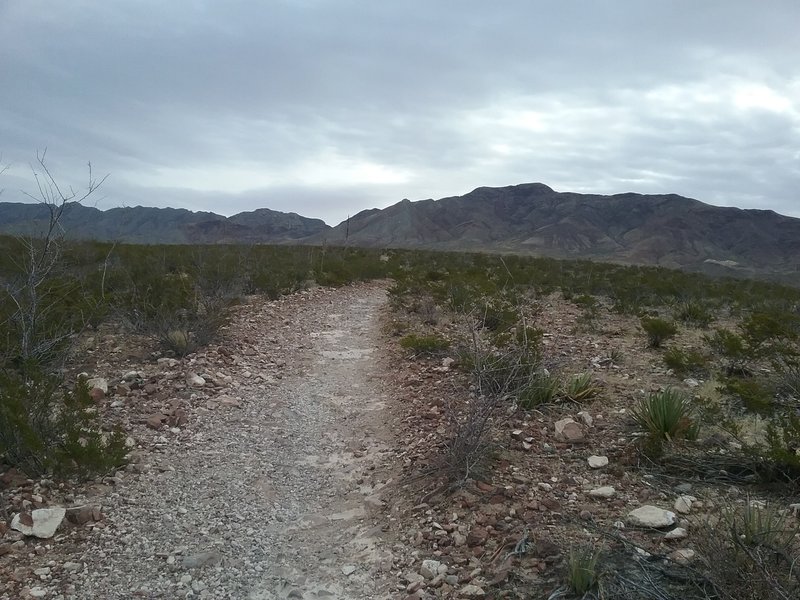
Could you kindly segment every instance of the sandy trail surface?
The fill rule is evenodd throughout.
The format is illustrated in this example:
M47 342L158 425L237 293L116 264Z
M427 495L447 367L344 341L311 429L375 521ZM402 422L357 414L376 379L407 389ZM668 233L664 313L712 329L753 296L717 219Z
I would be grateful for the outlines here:
M379 314L386 301L385 287L372 283L332 290L315 290L282 302L255 300L240 307L219 348L199 357L196 369L220 374L229 384L217 397L194 399L201 405L196 420L177 436L155 437L156 453L141 460L152 463L134 477L126 478L106 502L107 525L90 536L78 560L86 566L67 598L244 598L256 600L278 598L390 598L395 590L386 516L381 507L381 490L394 476L391 425L381 373Z

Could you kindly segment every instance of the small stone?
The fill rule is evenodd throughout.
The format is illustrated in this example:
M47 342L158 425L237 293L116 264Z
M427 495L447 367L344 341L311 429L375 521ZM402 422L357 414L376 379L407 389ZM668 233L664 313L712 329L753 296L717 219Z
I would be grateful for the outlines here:
M29 588L28 595L33 598L44 598L49 595L49 591L45 589L38 587Z
M222 558L220 551L213 550L211 551L203 552L183 557L182 562L182 566L185 568L198 568L218 563Z
M668 527L674 524L676 520L675 513L650 505L645 505L632 511L627 516L628 523L634 526L654 528L661 528Z
M699 382L695 379L691 378L683 379L683 383L690 387L694 388L700 386Z
M32 536L43 539L47 539L53 536L63 520L66 513L66 509L62 507L53 507L33 510L30 515L26 515L16 514L12 520L11 528L27 536Z
M156 413L149 416L146 420L146 424L148 428L158 430L163 426L164 422L167 418L167 416L160 413Z
M693 496L682 495L675 499L674 510L682 514L687 514L691 513L693 500L696 500Z
M682 483L675 486L675 491L680 494L685 494L691 491L692 489L692 484L690 483Z
M570 442L578 442L584 439L583 427L571 418L566 418L558 421L554 424L556 437L559 441Z
M459 592L460 595L468 598L481 597L485 596L485 591L481 588L477 586L472 584L468 584L462 588Z
M590 496L596 498L605 498L605 499L613 497L615 494L615 488L611 486L603 486L591 490L589 493Z
M587 427L592 427L594 419L587 411L581 411L576 414L583 422Z
M605 456L601 456L593 455L588 458L588 464L590 468L594 469L598 469L607 466L609 463L609 459Z
M680 539L686 538L688 535L687 530L681 527L677 527L670 531L665 534L664 538L669 540Z
M424 560L420 569L419 572L422 576L429 580L433 579L438 574L438 570L441 565L439 561L432 560Z
M670 553L669 558L678 563L684 565L689 563L693 559L695 555L695 551L689 548L683 548Z
M194 373L189 373L186 378L186 382L190 387L199 388L205 386L206 382L204 378Z
M357 569L358 568L354 565L346 565L341 568L342 573L346 576L349 576L353 574Z

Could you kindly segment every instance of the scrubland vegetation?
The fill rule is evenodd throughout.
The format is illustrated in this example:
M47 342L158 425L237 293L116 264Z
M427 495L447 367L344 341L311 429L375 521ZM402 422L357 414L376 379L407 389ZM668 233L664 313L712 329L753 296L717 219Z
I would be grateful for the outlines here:
M663 269L512 256L310 247L230 246L144 246L68 241L53 237L48 240L0 238L0 458L32 476L47 474L90 476L125 463L125 432L104 421L83 380L72 377L67 366L78 335L111 320L160 341L165 355L185 355L210 342L227 319L229 308L251 293L274 297L315 285L340 285L359 280L391 278L390 297L395 309L411 316L395 330L401 346L416 356L455 356L456 365L473 379L478 401L455 420L453 432L438 468L451 490L492 465L492 415L512 409L530 411L558 403L582 404L603 394L589 372L561 372L548 363L538 322L544 297L557 292L583 310L579 326L592 331L603 311L626 316L638 325L642 351L662 353L664 363L680 377L702 376L712 383L693 395L669 388L651 394L631 410L630 429L640 433L634 448L655 473L712 478L721 471L736 478L737 485L787 497L800 491L800 290L761 281L718 279ZM713 554L707 564L682 570L683 583L670 583L678 592L651 590L643 595L627 595L602 553L593 549L575 550L567 561L565 578L574 597L721 598L791 598L800 592L797 538L786 529L784 513L748 505L721 516L723 526L709 528L706 543ZM733 441L723 453L710 451L696 442L713 432ZM697 329L696 346L672 345L677 332ZM745 435L744 424L754 416L762 426L760 435ZM625 360L625 356L607 356L609 362ZM451 327L440 327L444 316Z

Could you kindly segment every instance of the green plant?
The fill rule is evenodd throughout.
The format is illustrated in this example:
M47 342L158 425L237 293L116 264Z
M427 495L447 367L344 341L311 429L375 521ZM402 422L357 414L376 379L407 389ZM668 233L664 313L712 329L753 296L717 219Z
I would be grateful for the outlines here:
M531 409L544 404L548 404L554 402L557 398L562 385L560 376L543 369L532 372L525 381L522 382L516 393L518 404L525 409Z
M682 374L695 373L704 371L708 362L707 357L698 351L691 349L683 349L676 347L670 347L664 352L663 359L666 365L677 373Z
M582 597L595 587L598 581L598 562L600 555L600 551L590 547L582 547L578 548L572 547L569 552L567 568L567 584L571 592L577 596Z
M62 390L59 378L29 369L24 376L7 372L0 373L0 456L30 476L39 476L48 472L86 476L106 472L125 463L125 436L120 429L109 434L102 431L100 419L84 382L78 382L72 390Z
M674 308L673 313L674 319L703 328L707 328L714 319L714 315L707 303L699 300L689 300L678 303Z
M710 335L704 335L704 339L714 353L727 359L726 371L730 374L749 374L748 362L755 358L747 346L743 337L726 329L717 329Z
M568 379L564 386L563 393L566 399L575 402L582 402L591 398L597 395L600 389L594 382L589 373L579 373Z
M699 429L699 425L694 417L688 397L678 390L670 388L650 394L647 398L641 401L632 411L633 418L640 427L655 440L696 439Z
M450 344L448 340L436 335L425 335L409 334L400 339L400 345L404 348L410 350L415 354L420 355L435 355L449 348Z
M677 327L672 323L656 317L642 317L640 321L642 328L648 336L648 343L651 348L656 348L660 347L662 342L673 336L677 333Z
M722 391L738 399L748 411L764 414L769 414L774 410L776 393L773 383L765 379L754 377L743 378L731 376L725 379L722 386Z

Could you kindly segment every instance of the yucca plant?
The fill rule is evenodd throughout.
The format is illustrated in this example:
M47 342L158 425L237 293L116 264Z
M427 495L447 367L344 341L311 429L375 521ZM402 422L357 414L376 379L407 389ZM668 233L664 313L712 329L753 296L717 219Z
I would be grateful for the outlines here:
M579 548L571 548L569 553L568 562L568 579L567 583L571 591L578 597L582 597L596 585L598 580L598 572L597 565L600 554L599 550L588 547L583 547Z
M574 402L582 402L596 396L600 388L594 382L589 373L579 373L568 379L564 386L563 393L565 398Z
M654 438L659 440L690 439L696 439L699 427L693 417L689 399L681 391L670 388L661 391L652 393L632 410L633 418L640 427Z

